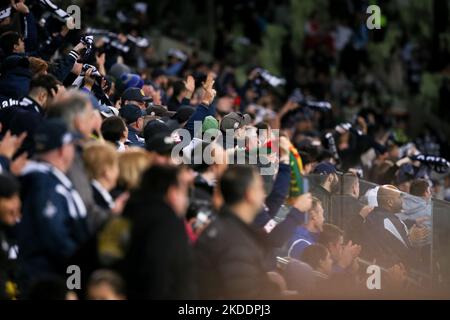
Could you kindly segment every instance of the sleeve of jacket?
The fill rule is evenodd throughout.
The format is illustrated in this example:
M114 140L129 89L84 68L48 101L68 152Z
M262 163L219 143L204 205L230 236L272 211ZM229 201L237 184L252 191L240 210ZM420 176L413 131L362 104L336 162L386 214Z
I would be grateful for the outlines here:
M6 172L9 171L10 167L10 161L9 159L5 157L0 155L0 173Z
M76 51L72 50L68 53L68 54L61 58L56 64L51 67L50 73L52 73L59 81L63 82L67 76L68 76L72 69L75 63L78 59L79 55Z
M195 137L194 136L194 123L197 121L201 122L209 115L211 111L210 111L208 106L204 104L199 104L196 109L194 113L191 116L185 126L185 129L187 129L191 135L191 138Z
M291 169L289 164L280 163L278 173L274 182L272 190L268 197L266 199L265 203L269 210L269 214L273 217L277 214L278 210L285 200L288 194L289 190Z
M288 250L288 257L296 259L301 260L301 257L305 248L309 246L311 244L310 243L303 239L299 239L294 242L293 242Z
M26 37L24 40L25 44L25 48L27 52L32 52L37 50L39 45L38 40L37 28L36 24L36 20L32 12L29 12L29 13L25 15L26 29Z
M304 223L306 214L300 211L295 208L291 208L286 218L281 222L275 226L271 232L267 234L267 238L269 245L275 248L279 248L283 246L292 236L298 226Z

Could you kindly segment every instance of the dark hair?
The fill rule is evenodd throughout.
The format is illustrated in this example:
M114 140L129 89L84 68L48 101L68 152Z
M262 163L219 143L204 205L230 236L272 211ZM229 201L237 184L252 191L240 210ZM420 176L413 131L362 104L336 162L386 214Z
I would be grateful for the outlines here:
M410 194L414 196L420 197L424 196L425 193L429 187L430 186L427 180L423 179L416 179L411 183L410 190Z
M264 122L260 122L256 124L255 127L259 130L269 130L270 127L268 123Z
M167 192L171 186L177 186L179 182L178 177L180 173L182 167L176 166L168 166L170 165L162 166L156 165L151 167L146 171L144 172L138 192L140 194L148 197L149 195L154 196L162 197L167 194Z
M314 160L310 153L303 151L299 151L299 154L301 158L303 166L314 162Z
M172 84L173 88L173 97L177 98L179 94L185 90L185 86L184 82L180 80L181 81L176 81Z
M120 275L113 271L105 269L99 269L101 270L94 271L91 275L89 279L88 286L94 286L99 285L105 283L111 286L116 294L125 295L125 284L123 280Z
M110 117L105 119L102 123L101 127L101 131L102 135L105 140L110 142L115 143L121 139L124 131L126 130L126 125L124 121L121 117L116 116L112 116Z
M18 181L14 176L7 174L0 174L0 198L10 198L15 195L19 193L20 189L20 186Z
M0 36L0 46L4 54L7 56L13 53L14 49L14 45L17 45L22 37L18 32L12 31L7 31Z
M327 247L329 243L336 243L339 239L340 237L344 235L344 231L335 225L326 223L323 225L323 229L322 231L319 235L317 242Z
M33 78L30 83L30 93L33 89L38 88L42 88L46 90L49 95L52 95L52 88L56 92L58 89L57 85L61 83L51 74L47 74L45 75L39 75Z
M251 184L254 180L256 173L255 167L247 165L234 165L229 167L224 173L220 181L220 189L223 196L224 200L227 205L232 205L238 203L243 200L246 192Z
M311 245L306 247L303 252L301 256L301 260L309 265L314 269L318 268L321 260L325 260L328 254L328 249L324 246L320 244L313 244Z

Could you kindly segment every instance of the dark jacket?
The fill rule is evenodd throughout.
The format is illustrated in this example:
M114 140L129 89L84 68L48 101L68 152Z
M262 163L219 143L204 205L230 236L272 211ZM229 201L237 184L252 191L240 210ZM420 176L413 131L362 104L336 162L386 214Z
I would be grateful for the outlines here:
M402 221L395 215L377 206L369 215L365 220L359 215L355 216L352 222L351 229L359 231L362 248L362 257L370 261L376 260L379 265L388 268L399 263L403 263L405 267L414 265L414 256L408 236L408 230Z
M10 170L10 159L9 159L4 156L0 155L0 173L7 172Z
M273 248L278 248L283 246L290 238L297 227L299 225L303 223L305 219L305 214L299 211L295 208L290 208L287 216L280 222L276 222L275 218L280 209L281 206L285 201L289 191L290 177L291 170L289 165L285 164L280 164L278 173L274 182L272 190L265 202L266 206L255 218L253 225L266 231L266 238L267 244Z
M101 186L98 182L94 181L91 182L92 185L93 197L96 204L101 208L105 210L111 210L114 206L114 201L110 193Z
M185 98L184 97L180 103L176 97L171 97L168 102L168 110L171 111L177 111L179 107L186 105L190 105L190 99Z
M278 297L280 293L278 287L270 281L266 273L265 264L265 251L260 231L246 224L227 208L223 208L217 217L201 235L196 244L196 271L199 288L199 298L204 299L251 299L274 298Z
M140 137L139 133L137 130L130 126L128 126L128 141L131 143L128 145L135 147L139 147L144 148L145 146L145 141L144 139Z
M25 96L29 91L29 87L32 76L31 72L27 66L25 66L29 64L23 60L27 58L22 55L11 55L6 58L3 63L2 68L2 73L0 79L0 108L6 107L5 103L10 99L15 99L17 100Z
M48 164L42 163L37 163L28 166L26 174L22 177L22 184L23 217L18 227L19 260L27 277L34 278L47 274L65 272L68 260L88 237L88 232L86 224L86 209L79 195L68 178L64 174Z
M146 195L135 194L128 202L123 214L130 217L131 223L131 236L129 249L125 258L124 275L127 282L128 296L131 299L192 299L196 297L192 270L192 250L189 244L183 220L179 218L169 206L160 199Z
M287 248L288 248L287 254L289 257L301 260L301 257L305 248L311 245L316 243L319 234L311 232L304 226L298 226L295 232L290 240L289 240Z
M210 115L213 116L215 115L215 106L216 105L212 104L208 106L204 104L199 104L196 108L195 112L192 114L185 126L185 129L187 129L191 135L191 138L194 138L194 124L196 121L203 122L203 121L206 117Z
M53 74L59 81L63 82L70 73L75 63L79 58L79 54L74 50L71 50L69 53L56 60L56 62L49 65L49 73Z

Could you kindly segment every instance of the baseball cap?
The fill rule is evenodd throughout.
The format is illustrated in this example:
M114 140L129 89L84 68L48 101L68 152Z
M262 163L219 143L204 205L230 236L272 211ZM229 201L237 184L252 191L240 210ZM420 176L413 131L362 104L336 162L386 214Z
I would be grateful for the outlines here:
M208 130L215 129L219 129L219 124L217 120L212 116L208 116L203 120L202 127L202 131L204 132Z
M179 107L175 114L172 117L172 119L176 120L179 124L181 124L187 121L195 111L195 110L193 107L189 106L182 106L180 107Z
M208 136L212 139L216 138L219 132L219 122L212 116L208 116L203 120L202 127L202 131L205 135L205 137Z
M146 110L146 114L151 116L164 117L170 117L174 116L176 112L170 111L168 111L166 107L161 105L155 105L148 107Z
M80 138L80 136L70 132L65 124L62 120L58 119L51 119L47 120L44 120L37 129L34 137L35 145L35 149L37 153L42 153L54 150L59 148L66 144L72 143Z
M125 73L121 75L121 80L125 88L137 88L141 89L143 87L144 83L144 82L140 77L139 75L131 73Z
M145 112L141 110L138 106L132 104L129 104L122 106L119 111L119 115L125 120L126 124L130 124L135 122L140 118L144 116Z
M159 133L157 134L146 141L146 149L151 152L155 152L161 155L170 155L174 146L175 146L175 142L171 136L169 134L165 133Z
M143 133L143 135L146 141L159 134L162 133L169 135L170 135L171 131L167 124L160 120L152 120L148 122L144 128Z
M230 129L237 129L241 128L246 125L248 125L251 121L251 117L247 114L242 115L241 113L234 112L230 112L232 113L227 114L222 120L220 124L220 129L223 131Z
M136 87L130 87L125 90L122 95L121 98L124 102L125 100L132 101L147 102L151 102L152 98L145 96L144 92L140 89Z
M313 172L313 174L325 175L332 174L336 174L338 173L334 165L328 162L320 162L315 168Z
M119 63L115 63L110 69L108 73L113 77L116 79L120 79L122 74L126 73L130 73L131 69L126 65Z

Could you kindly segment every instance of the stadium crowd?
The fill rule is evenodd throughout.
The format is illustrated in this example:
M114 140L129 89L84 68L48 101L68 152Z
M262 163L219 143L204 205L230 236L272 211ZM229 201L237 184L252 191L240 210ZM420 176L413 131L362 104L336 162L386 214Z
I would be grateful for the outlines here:
M276 89L284 80L256 66L249 69L244 85L238 85L234 68L221 59L206 64L196 55L173 49L160 62L150 55L150 45L137 40L137 34L118 33L114 39L88 30L72 31L48 12L60 18L57 11L39 1L6 1L0 9L0 299L289 299L323 297L359 297L371 294L366 287L367 273L360 261L376 261L387 273L381 292L395 295L414 290L407 281L410 270L427 270L430 265L432 224L431 197L443 194L437 188L450 188L450 177L443 182L449 166L433 140L410 141L402 131L403 122L374 107L349 108L350 117L340 122L331 104L321 99L340 95L351 83L344 74L350 77L348 54L362 61L367 30L355 28L338 43L318 35L313 16L308 23L304 49L320 52L304 63L315 71L316 85L300 82L291 95L280 95ZM325 82L333 58L327 55L327 46L331 46L344 67L334 82ZM81 269L80 287L67 288L67 267L75 265ZM208 149L213 161L193 161L197 151ZM336 211L338 201L345 212L345 220L337 226ZM377 185L363 190L361 178ZM248 161L254 153L261 156L255 164ZM276 169L263 174L268 165ZM231 130L231 139L223 140ZM187 142L186 131L193 139Z

